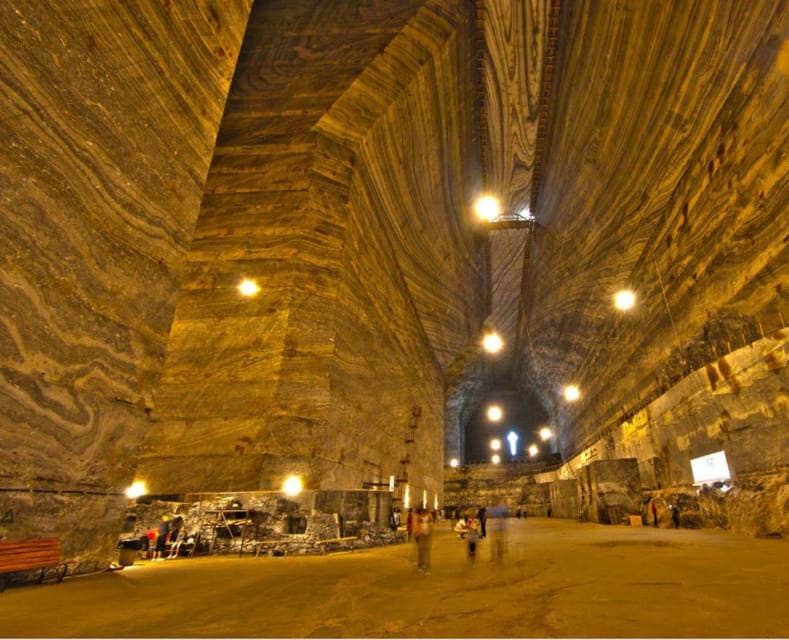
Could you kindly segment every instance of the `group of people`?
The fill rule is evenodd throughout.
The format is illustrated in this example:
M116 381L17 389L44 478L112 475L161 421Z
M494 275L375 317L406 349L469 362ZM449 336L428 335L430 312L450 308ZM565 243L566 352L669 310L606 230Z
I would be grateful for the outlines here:
M168 515L163 515L159 526L150 530L146 533L150 558L155 561L159 560L172 559L177 557L186 537L186 530L183 518L179 516L172 519ZM169 542L169 553L165 558L164 553Z
M680 524L680 515L678 505L668 505L668 509L671 513L672 522L675 528L679 528ZM658 511L656 501L653 497L650 500L650 511L652 518L654 527L658 527Z
M467 514L461 517L455 525L454 530L460 538L466 541L468 558L472 560L476 557L478 540L490 537L491 561L502 561L504 554L504 533L506 526L507 508L497 502L491 507L490 514L485 506L480 505L475 513Z

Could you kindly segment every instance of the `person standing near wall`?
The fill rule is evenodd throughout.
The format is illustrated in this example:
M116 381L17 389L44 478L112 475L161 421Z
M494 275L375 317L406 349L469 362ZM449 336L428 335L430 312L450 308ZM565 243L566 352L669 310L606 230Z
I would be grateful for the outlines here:
M431 554L432 536L434 523L432 515L427 509L420 507L414 519L414 529L413 531L417 546L418 553L417 572L423 572L429 576L431 572Z
M655 498L651 499L650 504L651 513L653 517L653 523L654 527L658 527L658 516L656 504L654 499Z
M169 522L169 518L167 515L163 515L158 530L158 534L156 541L155 549L153 555L153 560L162 560L165 558L162 557L165 547L170 528Z
M679 528L680 520L680 518L679 509L677 505L673 505L671 508L672 512L672 520L674 524L675 528Z

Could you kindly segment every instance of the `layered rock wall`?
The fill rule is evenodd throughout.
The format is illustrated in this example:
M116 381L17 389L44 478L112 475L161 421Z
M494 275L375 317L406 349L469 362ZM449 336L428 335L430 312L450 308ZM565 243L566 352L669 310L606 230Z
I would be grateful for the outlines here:
M785 426L789 420L789 397L787 393L789 330L781 330L744 348L735 351L691 373L641 411L586 442L583 450L558 468L542 472L519 465L479 465L447 473L446 503L489 504L493 496L505 496L511 507L528 502L534 494L533 487L550 486L550 505L553 517L576 517L580 511L587 520L614 524L627 514L640 514L651 523L647 500L653 497L658 505L661 526L668 526L671 513L667 506L679 506L681 526L723 527L742 534L784 536L789 535L787 477L789 445ZM727 488L695 486L691 460L709 455L724 450L732 477ZM517 503L518 486L522 488L522 495Z
M262 3L254 9L222 127L190 256L190 273L182 289L151 430L138 474L156 494L202 490L277 489L288 473L299 473L311 489L361 488L366 483L386 482L391 474L410 485L414 504L426 494L431 505L442 490L444 370L479 329L484 295L478 243L466 223L467 182L474 182L474 100L462 89L472 81L469 54L474 11L470 2L415 2L353 9L293 8L290 3ZM243 300L235 288L242 277L255 279L262 289L257 296ZM273 64L272 56L288 51L289 64ZM320 39L310 29L320 23ZM349 46L354 54L336 55Z
M0 5L0 58L4 71L0 86L0 109L3 113L0 190L0 451L0 538L55 536L63 540L64 554L78 559L78 570L104 566L113 555L124 506L123 492L131 481L162 363L181 279L213 147L247 19L250 2L130 3L88 4L68 1Z
M570 458L588 436L617 422L622 412L639 408L646 397L659 393L702 363L685 362L685 369L668 381L662 375L677 353L685 354L718 318L739 317L770 334L788 317L785 284L789 262L784 229L789 228L789 157L786 152L788 109L785 52L789 15L787 5L766 0L747 3L713 2L693 6L635 1L563 6L555 88L552 104L529 280L528 330L534 349L523 348L522 385L536 387L559 432L561 452ZM637 308L626 314L614 310L611 297L620 288L632 288L638 296ZM563 402L560 389L571 382L581 387L582 399L573 405ZM734 348L754 339L749 335Z

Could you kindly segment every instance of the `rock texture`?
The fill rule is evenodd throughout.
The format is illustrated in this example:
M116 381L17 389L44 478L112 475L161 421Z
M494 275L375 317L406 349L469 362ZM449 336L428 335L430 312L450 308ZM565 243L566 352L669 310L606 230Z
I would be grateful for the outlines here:
M77 558L82 567L103 566L113 551L124 508L122 493L132 479L166 345L211 154L247 19L249 2L117 3L89 7L79 2L5 3L0 4L0 57L4 71L0 80L2 172L0 176L0 318L0 508L2 537L62 536L65 554Z
M716 344L718 357L755 339L747 327L762 327L765 334L782 327L787 316L787 231L789 227L787 134L789 85L785 63L789 16L787 5L775 2L682 4L633 1L562 5L556 74L536 216L537 223L527 286L527 327L535 350L522 350L521 384L536 387L560 432L560 449L567 457L581 449L584 438L613 424L622 412L634 410L667 386L660 373L680 353L686 370L674 372L671 384L697 366L689 352L706 341L709 328L730 315L743 319L737 342ZM617 312L610 302L615 291L627 287L636 291L639 305L630 315ZM561 388L572 381L582 388L582 400L571 405L561 401Z
M643 485L684 485L687 457L720 440L733 448L735 471L750 478L745 493L781 503L787 419L785 349L773 349L759 366L741 365L741 351L762 340L783 341L787 304L789 5L772 1L566 3L510 0L274 1L89 3L64 1L0 4L0 157L0 450L0 537L58 535L83 569L100 566L112 556L124 509L123 490L136 474L158 492L276 489L286 473L299 472L313 490L353 490L397 476L399 500L441 501L443 461L466 446L463 429L494 382L539 398L559 434L558 448L567 461L636 457ZM469 203L482 190L499 191L512 212L531 203L535 232L483 232L471 222ZM510 348L497 362L480 357L478 342L484 324L497 325ZM627 316L611 309L611 295L624 285L638 292L638 308ZM568 381L580 385L582 400L569 406L558 395ZM262 290L244 299L236 288L242 278L255 278ZM763 518L753 531L782 531L779 520ZM732 511L741 531L758 509ZM660 436L655 450L644 433Z
M468 154L476 134L474 103L465 88L472 84L473 4L462 2L421 2L356 4L341 2L294 6L291 2L268 2L254 7L220 132L171 333L166 362L138 475L157 493L185 492L198 483L211 490L278 489L287 474L298 473L312 489L357 488L396 476L401 500L408 482L415 501L425 494L431 505L442 490L445 370L479 331L484 290L478 240L464 219L476 162ZM254 278L262 290L256 297L243 299L235 288L243 277Z
M486 0L479 3L482 9L484 106L483 135L485 192L497 196L505 215L529 213L538 152L537 142L548 31L551 9L548 0ZM494 388L513 386L515 365L522 350L528 348L528 341L521 323L526 307L532 302L523 296L524 268L528 268L528 249L531 239L529 229L506 229L488 232L490 306L488 324L502 336L506 346L495 358L489 358L489 366L495 379Z

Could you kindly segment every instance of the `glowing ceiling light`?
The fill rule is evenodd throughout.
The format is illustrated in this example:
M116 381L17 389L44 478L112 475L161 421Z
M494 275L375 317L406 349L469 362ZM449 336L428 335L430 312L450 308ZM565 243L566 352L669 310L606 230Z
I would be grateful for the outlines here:
M545 441L549 439L553 436L553 432L550 428L546 426L547 427L542 427L539 431L539 435L542 440Z
M283 488L282 489L285 494L291 496L295 496L301 493L303 487L302 481L298 476L292 475L287 478L283 484Z
M478 217L483 220L488 222L500 216L500 206L498 200L492 196L483 196L478 199L475 204L475 209Z
M494 454L491 458L491 462L494 464L499 464L501 460L500 456L498 454Z
M503 345L501 338L495 333L491 333L484 336L483 341L483 346L486 351L490 353L496 353L502 349Z
M128 498L133 499L145 495L147 491L145 483L141 481L135 481L131 486L127 488L125 494Z
M502 417L503 413L500 407L496 405L490 405L487 410L487 418L491 421L495 422L499 421Z
M630 290L621 290L615 294L614 300L616 308L620 310L629 310L634 306L636 298L635 293Z
M528 452L531 457L532 457L536 456L539 452L539 448L534 444L533 444L528 448Z
M507 437L510 447L511 456L515 456L517 451L517 445L518 435L512 431L508 433Z
M575 401L580 398L580 391L576 385L569 385L564 388L563 393L566 400L571 402Z
M501 442L499 439L495 438L490 441L490 446L492 450L497 451L501 448Z
M248 297L256 295L260 290L260 288L254 280L245 279L238 285L238 289L241 294Z
M449 463L452 468L456 468L458 466L459 462L457 458L452 458Z

